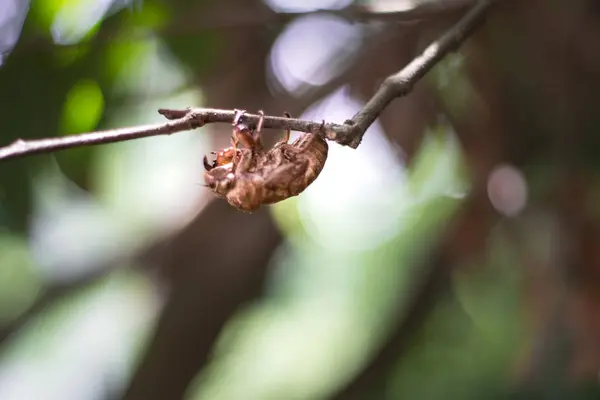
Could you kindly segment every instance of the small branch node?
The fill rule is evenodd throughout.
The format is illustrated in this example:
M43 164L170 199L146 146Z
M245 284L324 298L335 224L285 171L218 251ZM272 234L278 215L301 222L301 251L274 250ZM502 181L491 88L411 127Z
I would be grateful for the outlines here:
M321 124L319 125L315 125L311 126L311 133L320 135L324 137L326 137L326 131L327 133L326 126L326 121L323 119Z
M174 120L177 119L182 118L191 111L191 108L188 108L184 110L166 109L160 109L159 108L158 113L162 115L166 118L170 120Z
M13 147L20 149L26 148L27 147L27 143L23 139L19 138L15 140L14 141L10 146Z
M187 110L189 110L185 117L188 121L189 123L190 129L196 129L204 126L206 123L205 119L202 113L195 112L195 111L190 108Z
M396 97L400 97L404 96L412 91L413 87L413 83L408 79L404 79L400 77L396 76L391 76L386 78L382 84L382 88L391 92Z

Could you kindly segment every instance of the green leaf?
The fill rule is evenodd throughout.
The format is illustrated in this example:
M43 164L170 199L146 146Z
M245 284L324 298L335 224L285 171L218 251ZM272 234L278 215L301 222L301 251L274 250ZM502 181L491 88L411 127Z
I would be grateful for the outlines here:
M83 79L75 84L68 93L64 107L61 124L61 129L62 133L77 133L90 131L95 129L102 116L104 108L104 98L100 87L94 80Z

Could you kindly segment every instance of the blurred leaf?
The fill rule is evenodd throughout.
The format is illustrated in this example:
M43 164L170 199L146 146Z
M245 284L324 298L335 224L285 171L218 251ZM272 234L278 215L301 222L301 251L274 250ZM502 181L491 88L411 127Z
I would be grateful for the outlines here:
M162 38L169 47L172 53L185 65L194 71L195 76L201 76L216 66L220 49L225 44L222 36L212 31L203 31L193 35L167 35Z
M3 122L3 128L0 134L0 143L7 144L18 138L25 139L39 137L57 136L59 123L60 109L69 86L70 78L67 71L61 71L54 66L51 53L45 50L33 52L21 53L17 47L0 70L0 101L3 105L0 109L0 118ZM0 169L0 201L9 217L8 226L14 230L24 232L27 227L31 204L31 178L47 159L43 155L19 160L12 160L4 163Z
M147 0L143 1L143 7L138 8L133 12L122 15L124 19L123 24L123 28L134 34L141 28L145 28L149 29L158 30L165 27L168 23L172 21L172 16L169 8L166 7L164 3Z
M94 80L84 79L76 83L67 94L67 96L62 117L61 129L64 134L70 134L91 131L95 129L102 116L104 105L104 100L101 88Z
M36 272L35 266L29 252L28 243L23 239L13 235L0 231L0 325L11 320L27 308L32 303L39 292L41 285L40 277Z
M69 0L35 0L35 6L31 8L30 14L33 19L36 23L39 30L49 34L51 27L56 15L63 6L67 4Z
M70 46L58 47L53 50L55 55L57 67L65 68L82 61L82 59L89 56L92 50L92 46L89 44L80 44L76 46Z
M467 272L456 274L454 278L454 293L441 301L409 351L398 363L397 369L389 380L390 384L386 398L412 398L445 399L449 398L478 399L501 393L511 382L514 364L526 337L522 320L523 300L520 296L520 266L500 234L496 238L496 245L490 257L492 263L471 269Z
M301 216L298 209L298 198L290 198L285 201L278 203L276 207L269 207L279 227L283 232L287 239L295 242L308 240L309 238L306 231L302 225Z
M122 41L117 41L106 49L106 54L104 58L104 65L102 69L109 80L114 82L122 71L131 65L135 65L139 62L139 58L144 55L147 49L146 41L130 41L124 40Z
M473 89L464 70L465 67L464 56L458 53L448 55L435 66L425 79L431 83L438 92L446 106L447 110L456 118L460 120L467 117L470 105L473 99L474 94Z
M95 35L98 31L106 14L110 9L113 4L113 0L37 0L33 14L42 31L50 33L54 42L63 45L73 45L90 38Z
M460 146L450 127L444 124L440 124L428 129L422 141L420 148L409 169L410 185L410 193L417 198L420 199L438 196L442 194L453 197L463 197L467 188L466 170L463 163Z
M45 398L94 398L98 396L110 397L123 386L134 364L137 353L141 348L156 313L154 291L150 282L141 275L130 271L119 271L61 300L23 328L21 333L4 347L0 356L0 397L4 399ZM72 384L75 375L77 384Z

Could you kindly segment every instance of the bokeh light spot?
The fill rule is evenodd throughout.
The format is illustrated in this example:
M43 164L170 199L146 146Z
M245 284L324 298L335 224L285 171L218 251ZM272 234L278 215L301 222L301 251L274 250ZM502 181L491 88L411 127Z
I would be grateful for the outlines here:
M23 23L27 15L29 8L29 0L3 0L0 9L0 65L1 65L6 54L7 54L12 50L18 39L21 33Z
M50 30L52 37L55 43L62 45L70 45L75 44L90 36L94 35L99 28L104 18L110 14L115 12L127 5L130 1L98 0L63 0L61 1L51 0L44 1L46 10L44 19L52 19Z
M63 113L62 126L63 133L78 133L93 130L97 125L104 111L104 99L101 88L95 81L87 80L81 80L74 85L68 93Z
M279 12L299 12L297 13L308 12L317 10L336 9L340 9L349 5L353 1L349 0L265 0L265 2L272 10Z
M39 275L35 271L32 260L29 254L26 241L16 236L0 233L0 265L3 265L0 269L0 323L3 323L14 318L30 305L38 294L40 289L41 283Z
M527 185L524 177L521 171L510 165L504 164L494 168L490 174L487 187L490 201L498 212L508 217L513 217L520 213L525 206L527 201Z
M278 38L273 46L270 56L270 74L287 92L301 94L304 85L322 85L338 75L349 65L349 61L357 51L361 41L362 34L359 27L337 17L322 15L310 15L298 18L288 25Z

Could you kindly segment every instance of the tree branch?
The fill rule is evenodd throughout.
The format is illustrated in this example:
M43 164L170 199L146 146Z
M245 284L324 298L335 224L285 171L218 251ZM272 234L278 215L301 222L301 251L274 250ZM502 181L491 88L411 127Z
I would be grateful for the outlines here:
M263 128L288 129L303 132L318 133L330 140L354 148L358 147L366 131L383 110L396 98L404 96L411 92L413 86L447 54L457 48L483 20L486 13L496 0L480 0L446 33L427 47L423 52L399 72L388 77L369 101L355 116L341 124L320 122L283 117L265 116ZM208 123L232 123L235 114L235 110L227 110L200 108L190 108L181 110L172 110L162 109L158 111L171 121L161 124L134 127L81 134L64 137L25 141L20 139L7 146L0 148L0 161L42 153L48 153L64 149L117 142L190 130L200 127ZM260 116L254 114L244 114L250 120L256 122Z
M355 149L360 143L367 129L387 106L396 98L405 96L412 91L413 86L447 54L457 49L460 45L475 29L483 20L486 13L496 0L479 0L453 27L437 40L432 43L417 57L399 72L386 78L380 88L361 110L350 120L344 123L355 126L354 135L347 144Z

